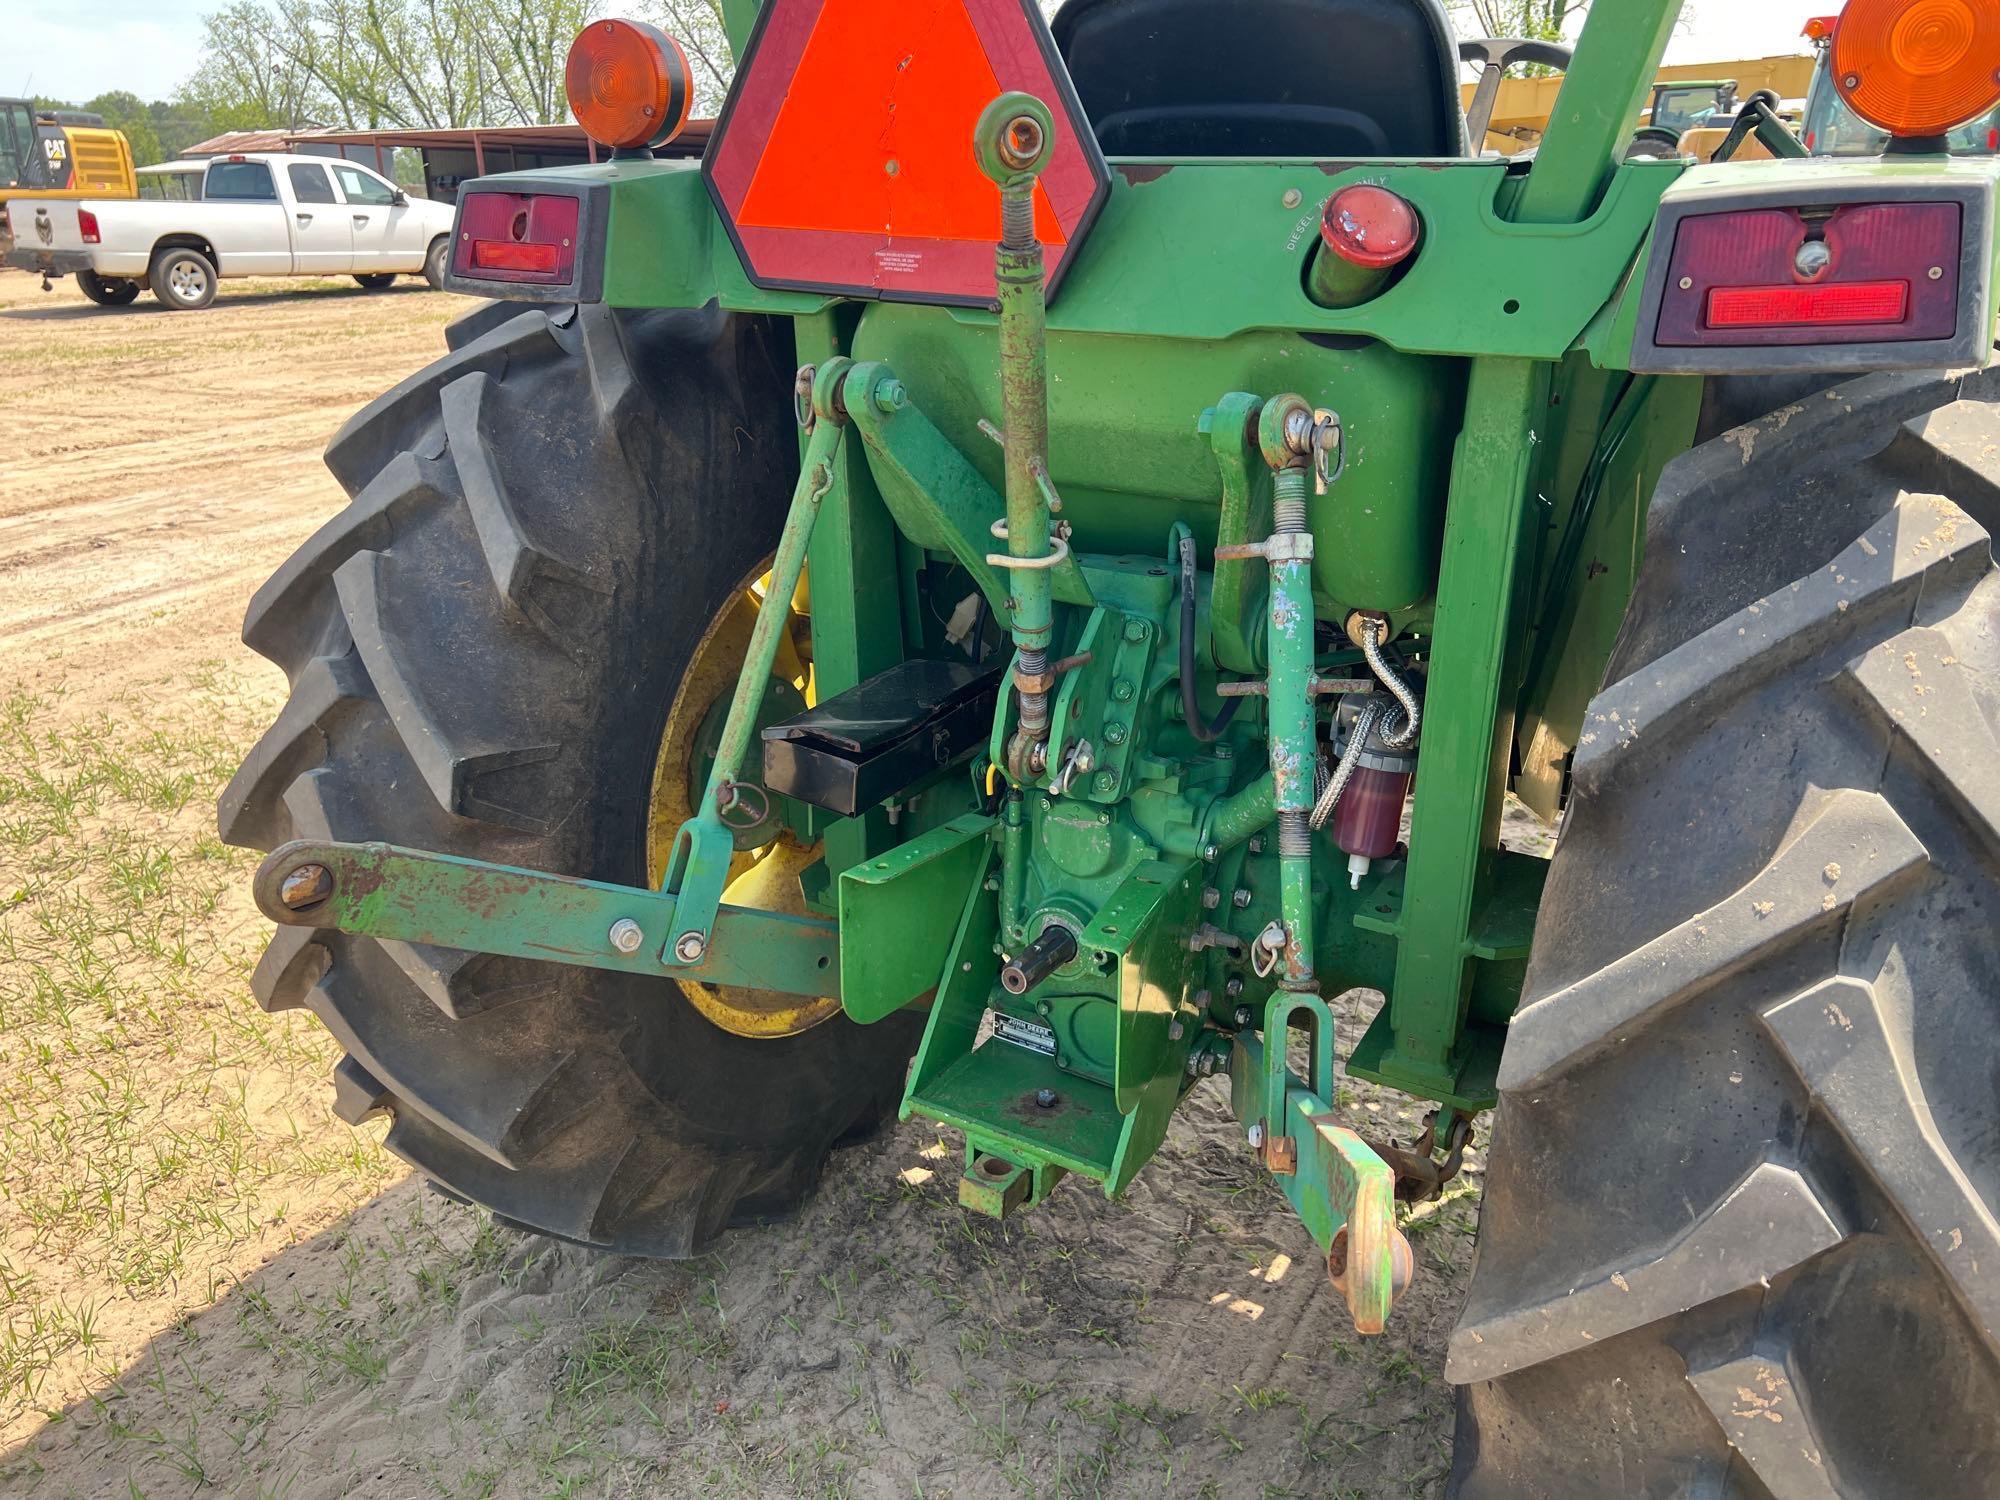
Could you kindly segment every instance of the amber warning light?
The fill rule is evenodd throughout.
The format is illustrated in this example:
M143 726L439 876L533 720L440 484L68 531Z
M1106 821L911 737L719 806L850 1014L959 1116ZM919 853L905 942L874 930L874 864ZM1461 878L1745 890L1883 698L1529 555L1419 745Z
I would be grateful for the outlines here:
M1901 139L1937 137L2000 106L2000 4L1992 0L1850 0L1833 32L1829 65L1841 96L1859 117Z
M648 152L677 136L687 123L693 102L693 82L687 58L678 43L654 26L630 20L610 19L594 22L578 35L569 52L565 70L565 88L570 109L580 127L591 139L616 151Z

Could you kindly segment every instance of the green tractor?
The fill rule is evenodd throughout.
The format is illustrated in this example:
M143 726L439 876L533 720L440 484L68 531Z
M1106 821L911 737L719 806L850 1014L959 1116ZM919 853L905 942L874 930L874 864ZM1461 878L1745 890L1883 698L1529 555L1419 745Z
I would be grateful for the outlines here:
M2000 521L1994 294L1997 164L1943 153L1943 136L2000 103L2000 19L1976 0L1851 0L1834 64L1851 108L1895 139L1885 157L1704 166L1625 153L1679 9L1677 0L1598 0L1537 153L1482 159L1465 140L1454 43L1439 0L1068 0L1050 25L1024 0L723 0L741 69L700 162L654 158L690 113L682 51L650 26L593 22L569 56L569 98L606 163L481 179L461 194L451 285L489 299L448 329L449 353L354 416L326 452L351 500L256 595L244 639L288 672L292 699L222 799L223 837L269 851L254 892L278 932L254 979L266 1007L309 1006L347 1049L334 1082L345 1119L387 1113L389 1148L510 1224L619 1253L679 1257L802 1202L829 1151L900 1114L962 1135L968 1212L1027 1213L1069 1178L1121 1193L1202 1078L1225 1079L1248 1146L1301 1215L1361 1333L1380 1331L1413 1270L1397 1204L1435 1194L1493 1112L1477 1264L1446 1371L1461 1393L1455 1484L1464 1495L2000 1494L2000 592L1988 534ZM1394 1142L1337 1106L1337 1070L1430 1102L1422 1137ZM1561 830L1552 860L1502 841L1509 795ZM1333 1008L1387 997L1338 1059Z

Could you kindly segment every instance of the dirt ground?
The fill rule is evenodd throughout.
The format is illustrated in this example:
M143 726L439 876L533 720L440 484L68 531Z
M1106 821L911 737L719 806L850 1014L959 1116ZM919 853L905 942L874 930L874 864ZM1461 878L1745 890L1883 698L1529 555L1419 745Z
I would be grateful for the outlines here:
M71 288L0 272L0 1103L0 1490L21 1495L513 1496L586 1494L1435 1496L1448 1465L1451 1406L1442 1353L1469 1267L1479 1165L1410 1223L1418 1280L1382 1338L1357 1339L1309 1238L1252 1163L1215 1081L1202 1086L1125 1202L1068 1182L1042 1210L1007 1226L966 1218L954 1203L959 1143L915 1122L835 1157L817 1198L794 1224L728 1235L709 1258L677 1265L606 1258L513 1233L438 1195L330 1113L332 1045L305 1011L262 1015L246 984L264 935L246 892L250 858L214 840L213 797L283 697L283 680L236 640L248 595L343 500L317 453L346 414L443 349L438 330L462 304L411 281L373 295L344 283L232 283L206 313L95 309ZM1365 1133L1410 1133L1417 1117L1401 1099L1348 1082L1339 1103ZM1349 1043L1380 997L1343 1001Z

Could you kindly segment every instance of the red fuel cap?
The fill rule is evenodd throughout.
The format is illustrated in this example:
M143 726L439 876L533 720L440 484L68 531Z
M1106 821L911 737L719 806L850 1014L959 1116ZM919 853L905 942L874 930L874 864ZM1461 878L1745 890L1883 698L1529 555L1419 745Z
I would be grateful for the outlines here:
M1354 184L1341 189L1328 200L1322 218L1322 240L1327 249L1352 265L1373 270L1385 270L1401 263L1415 251L1421 236L1421 224L1413 207L1403 198L1384 188L1369 184Z

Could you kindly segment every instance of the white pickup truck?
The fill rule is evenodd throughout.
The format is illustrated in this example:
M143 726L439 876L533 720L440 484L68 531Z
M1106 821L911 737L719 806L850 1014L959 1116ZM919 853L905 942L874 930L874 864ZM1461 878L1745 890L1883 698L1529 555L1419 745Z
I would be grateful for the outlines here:
M86 296L103 306L125 306L147 287L168 309L198 309L212 303L221 277L349 274L367 288L387 287L398 274L421 274L441 288L448 258L454 211L450 204L410 198L394 184L357 164L336 158L274 153L249 153L142 168L137 200L13 199L5 206L14 238L4 264L50 277L74 273Z

